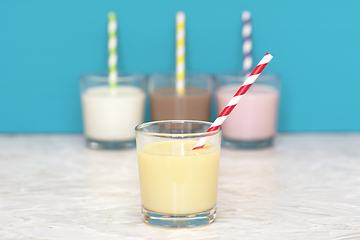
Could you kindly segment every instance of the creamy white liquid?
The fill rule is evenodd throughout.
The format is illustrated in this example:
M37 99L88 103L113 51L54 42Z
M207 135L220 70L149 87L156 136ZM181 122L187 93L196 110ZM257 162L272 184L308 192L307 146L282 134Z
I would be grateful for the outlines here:
M143 122L144 115L145 93L140 88L129 86L116 87L116 91L112 91L109 87L105 86L103 87L95 87L85 91L82 95L82 104L84 128L85 135L89 138L94 140L109 141L125 141L135 139L135 126Z

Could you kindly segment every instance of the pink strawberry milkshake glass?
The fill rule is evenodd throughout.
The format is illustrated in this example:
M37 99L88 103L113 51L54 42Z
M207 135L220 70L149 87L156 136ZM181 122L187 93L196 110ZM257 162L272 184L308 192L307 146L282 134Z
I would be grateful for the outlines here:
M269 147L273 145L274 140L277 130L278 114L280 95L281 78L279 74L269 73L263 72L243 97L233 111L222 125L223 133L223 146L236 149L253 149ZM216 76L216 93L217 113L220 113L235 93L244 82L246 78L239 72L219 75Z

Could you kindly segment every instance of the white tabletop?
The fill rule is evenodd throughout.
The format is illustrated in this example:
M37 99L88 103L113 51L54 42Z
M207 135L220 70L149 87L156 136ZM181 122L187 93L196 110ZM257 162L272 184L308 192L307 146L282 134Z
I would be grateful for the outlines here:
M188 229L165 229L148 226L142 221L140 211L140 197L136 154L136 150L118 151L97 151L86 149L81 135L0 135L0 239L107 239L127 239L131 240L146 239L306 239L360 239L360 134L282 134L278 136L276 147L257 151L236 151L222 148L220 165L217 218L214 223L204 227Z

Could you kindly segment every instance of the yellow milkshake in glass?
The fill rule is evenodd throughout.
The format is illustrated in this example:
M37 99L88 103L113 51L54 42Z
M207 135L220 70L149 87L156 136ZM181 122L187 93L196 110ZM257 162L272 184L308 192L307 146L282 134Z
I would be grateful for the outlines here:
M219 157L219 150L216 151L213 145L209 143L201 151L193 151L192 148L196 145L196 141L190 140L170 140L151 143L144 146L142 151L138 151L138 159L140 180L141 196L141 201L144 208L150 211L162 214L175 215L183 215L203 212L211 209L216 205L218 177Z
M211 132L207 132L211 124L210 122L187 120L166 120L140 124L135 128L138 159L141 200L142 205L141 209L143 221L150 225L162 227L179 228L184 228L202 226L214 222L216 215L217 193L219 162L221 139L221 128ZM199 150L191 150L202 137L207 137L207 142L204 148Z

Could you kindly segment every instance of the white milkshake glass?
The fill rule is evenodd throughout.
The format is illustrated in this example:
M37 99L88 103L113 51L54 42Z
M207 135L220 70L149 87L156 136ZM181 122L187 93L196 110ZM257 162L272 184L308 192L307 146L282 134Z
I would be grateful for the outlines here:
M242 149L253 149L269 147L273 145L275 134L276 136L278 121L278 114L280 95L281 78L279 74L263 72L258 78L243 97L222 125L223 133L222 145L227 148ZM215 76L216 82L216 92L215 94L217 106L217 113L219 114L246 79L240 70L239 72L231 72Z
M84 133L86 140L86 145L92 149L106 149L111 150L122 149L126 149L135 147L135 137L134 128L144 121L145 103L145 77L141 74L130 72L118 72L117 85L116 89L110 89L108 79L107 72L80 75L80 87Z

